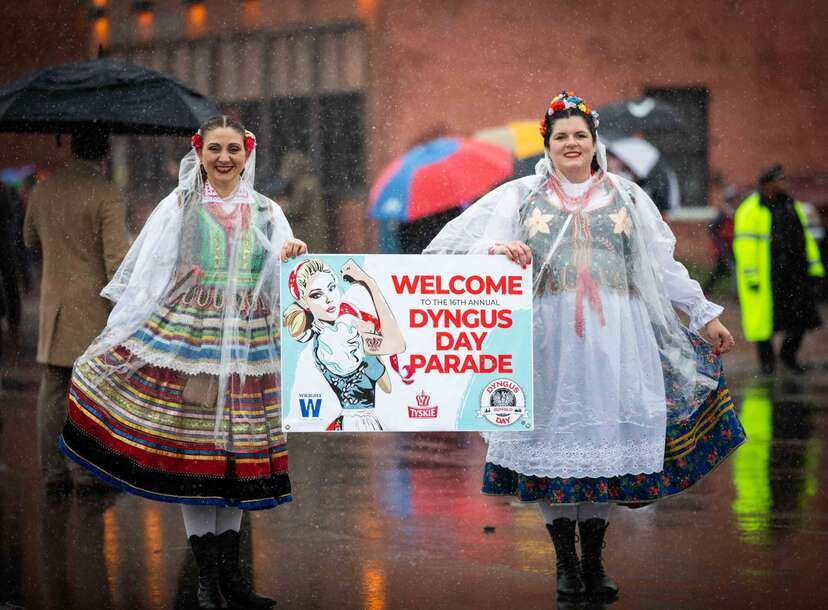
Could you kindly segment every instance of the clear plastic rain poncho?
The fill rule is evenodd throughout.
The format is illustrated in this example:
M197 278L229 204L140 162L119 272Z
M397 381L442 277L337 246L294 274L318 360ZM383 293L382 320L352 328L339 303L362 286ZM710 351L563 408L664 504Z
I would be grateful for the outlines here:
M629 473L656 472L662 470L666 423L691 416L717 386L718 375L709 355L697 351L699 340L682 326L673 305L690 315L689 330L696 331L723 310L705 299L700 287L673 258L675 239L650 198L634 183L606 172L605 148L599 139L595 153L601 169L583 184L571 184L554 169L547 155L537 164L535 175L507 182L479 200L438 234L424 253L486 253L494 243L521 240L532 248L534 280L534 432L491 432L487 460L527 475L554 477L603 477Z
M170 369L185 374L183 395L187 400L215 409L215 440L228 451L242 451L244 444L231 433L230 418L244 418L244 388L247 377L279 374L279 259L282 243L293 235L280 207L254 190L255 148L248 155L238 189L230 198L222 199L204 179L197 152L192 148L181 161L178 187L157 205L114 277L100 294L116 303L104 330L76 364L93 363L98 382L103 382L116 372L119 376L137 374L146 365Z

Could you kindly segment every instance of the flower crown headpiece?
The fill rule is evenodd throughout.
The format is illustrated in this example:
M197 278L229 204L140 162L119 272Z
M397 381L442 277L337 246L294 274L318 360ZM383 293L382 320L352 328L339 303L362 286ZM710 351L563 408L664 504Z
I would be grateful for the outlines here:
M244 143L245 152L249 153L256 147L256 140L255 136L252 132L245 130ZM203 139L200 133L196 132L191 138L191 146L197 150L201 150L204 144Z
M599 114L595 111L581 98L575 95L573 90L564 90L559 94L553 98L550 103L539 126L541 137L546 138L550 132L550 119L555 113L570 109L576 110L586 117L591 118L596 131L599 125Z

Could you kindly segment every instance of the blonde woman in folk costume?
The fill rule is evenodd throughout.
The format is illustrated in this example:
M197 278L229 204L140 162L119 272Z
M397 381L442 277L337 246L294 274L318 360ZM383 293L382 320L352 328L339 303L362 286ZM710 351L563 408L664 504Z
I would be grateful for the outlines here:
M59 444L65 453L104 481L148 499L181 504L187 534L199 568L198 599L200 608L271 607L273 600L256 594L239 569L239 531L243 510L269 509L291 500L285 437L280 427L278 286L279 262L307 252L306 244L295 238L279 206L254 190L255 139L238 121L222 116L207 120L192 139L192 148L181 161L178 187L157 206L115 276L102 294L116 303L103 333L76 363L72 377L68 418Z
M718 356L733 346L731 334L717 319L723 308L710 302L673 255L675 239L650 198L636 184L606 171L606 153L597 133L598 115L569 90L554 97L540 124L546 152L534 175L509 182L489 193L443 229L424 252L505 255L522 266L534 264L534 343L535 431L490 433L483 483L484 494L516 494L522 501L537 501L556 551L557 587L560 597L593 596L610 600L618 595L618 586L605 572L601 557L612 504L641 505L680 492L716 468L745 438L734 412ZM689 315L689 330L680 323L674 307ZM576 528L580 530L580 560L576 547ZM712 345L695 334L704 329Z
M389 394L392 388L389 373L379 356L391 355L392 368L397 368L396 354L405 351L405 343L398 324L374 279L367 275L353 260L348 260L339 270L346 281L361 284L371 298L376 315L360 310L355 303L343 298L336 275L326 263L319 259L309 259L299 263L290 275L288 285L295 302L285 310L284 323L291 336L302 342L310 342L315 365L338 398L342 412L330 425L328 430L357 431L378 431L383 429L375 413L375 386Z

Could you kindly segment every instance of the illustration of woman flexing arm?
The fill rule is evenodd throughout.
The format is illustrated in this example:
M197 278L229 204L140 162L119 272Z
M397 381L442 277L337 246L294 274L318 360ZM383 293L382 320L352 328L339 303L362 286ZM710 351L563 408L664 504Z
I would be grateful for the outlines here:
M301 342L311 342L315 364L338 398L342 410L339 416L328 426L328 430L356 431L380 431L382 427L375 413L375 385L387 393L391 391L390 376L379 356L397 354L405 351L405 343L398 324L376 282L350 258L339 270L345 282L361 285L368 291L377 315L361 311L354 305L343 299L336 274L326 263L319 259L308 259L298 264L289 276L289 288L295 302L285 310L283 322L291 336Z

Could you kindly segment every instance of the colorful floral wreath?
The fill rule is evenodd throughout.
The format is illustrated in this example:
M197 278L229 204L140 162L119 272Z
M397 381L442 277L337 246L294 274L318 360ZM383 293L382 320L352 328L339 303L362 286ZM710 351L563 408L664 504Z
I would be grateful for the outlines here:
M245 131L244 142L244 147L246 152L249 153L256 147L256 139L254 134L249 131ZM191 146L197 150L201 150L203 146L203 138L198 132L191 137Z
M563 90L560 94L553 98L550 103L539 126L541 137L546 138L550 133L550 119L555 113L570 109L576 110L583 115L592 119L595 129L599 127L599 114L595 111L581 98L575 95L574 91L570 90Z

